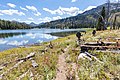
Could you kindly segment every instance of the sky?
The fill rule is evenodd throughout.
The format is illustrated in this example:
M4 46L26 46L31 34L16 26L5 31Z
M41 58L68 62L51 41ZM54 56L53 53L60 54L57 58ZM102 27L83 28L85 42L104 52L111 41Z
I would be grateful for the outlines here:
M50 21L64 18L77 15L77 14L82 13L85 11L89 10L105 3L106 3L107 0L0 0L0 19L8 20L13 21L13 20L21 22L25 22L29 24L29 23L33 22L37 24L45 22L49 22Z

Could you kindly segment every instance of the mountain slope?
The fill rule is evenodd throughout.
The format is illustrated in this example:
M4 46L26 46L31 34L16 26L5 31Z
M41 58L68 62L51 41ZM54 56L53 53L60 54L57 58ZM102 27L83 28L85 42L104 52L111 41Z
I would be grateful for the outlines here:
M107 4L105 4L98 6L98 7L85 12L81 14L79 14L76 16L69 17L67 18L57 20L49 22L47 22L38 26L38 27L43 28L82 28L95 27L95 25L98 23L96 23L99 16L98 16L96 12L100 13L102 9L103 5L104 6L106 7L106 11L107 9ZM119 12L120 10L120 3L111 3L110 6L111 8L110 9L112 13L115 12L116 6L118 6L117 12ZM107 12L106 13L107 15Z
M33 22L32 21L29 25L32 27L38 26L38 24L36 24Z

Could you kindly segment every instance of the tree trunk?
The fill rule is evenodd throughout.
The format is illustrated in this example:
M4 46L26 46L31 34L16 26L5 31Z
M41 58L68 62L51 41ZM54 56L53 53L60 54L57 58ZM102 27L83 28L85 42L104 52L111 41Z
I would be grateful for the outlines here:
M116 14L114 20L113 25L113 29L116 29L116 19L117 17Z

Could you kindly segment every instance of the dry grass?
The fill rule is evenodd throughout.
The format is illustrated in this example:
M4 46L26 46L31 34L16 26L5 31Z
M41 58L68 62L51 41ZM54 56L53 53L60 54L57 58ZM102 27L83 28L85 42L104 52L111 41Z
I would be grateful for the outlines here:
M0 71L0 75L18 62L13 62L16 60L20 58L22 58L29 54L31 52L35 52L36 54L34 58L34 60L38 63L38 67L34 68L32 67L30 59L24 62L17 67L10 71L8 72L10 73L5 74L3 77L4 80L14 80L16 79L24 73L29 70L29 72L20 80L27 80L32 78L31 75L32 72L34 80L50 80L55 79L56 74L58 57L61 53L61 49L63 49L70 44L71 46L68 53L66 55L66 61L68 66L66 67L70 67L71 65L71 63L76 63L78 68L77 69L80 80L108 80L116 78L120 78L120 54L106 53L104 53L92 51L89 51L104 63L105 64L101 64L95 61L96 60L91 61L85 60L79 60L77 63L77 58L79 54L79 47L76 46L76 39L77 39L75 35L72 35L64 38L60 38L52 41L53 47L53 49L49 48L47 50L44 54L40 51L46 49L46 45L47 47L49 44L49 42L41 44L43 45L41 46L34 46L27 48L16 48L9 50L1 52L0 53L0 66L5 63L13 61L1 70ZM88 33L83 35L83 38L88 42L94 41L94 42L98 40L98 38L103 38L103 41L109 41L105 38L112 37L119 37L120 39L120 30L116 30L108 31L110 30L104 31L98 31L95 37L92 37L91 33L91 29L86 32ZM116 41L113 39L109 40L112 41ZM78 50L73 50L73 49L77 49Z

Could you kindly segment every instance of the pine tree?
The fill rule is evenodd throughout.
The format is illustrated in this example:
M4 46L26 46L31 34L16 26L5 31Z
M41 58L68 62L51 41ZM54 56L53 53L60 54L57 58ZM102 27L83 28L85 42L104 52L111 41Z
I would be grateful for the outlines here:
M106 14L105 11L105 7L103 7L99 18L98 20L98 24L97 25L96 30L105 30L106 29L105 22L106 15L104 14Z

